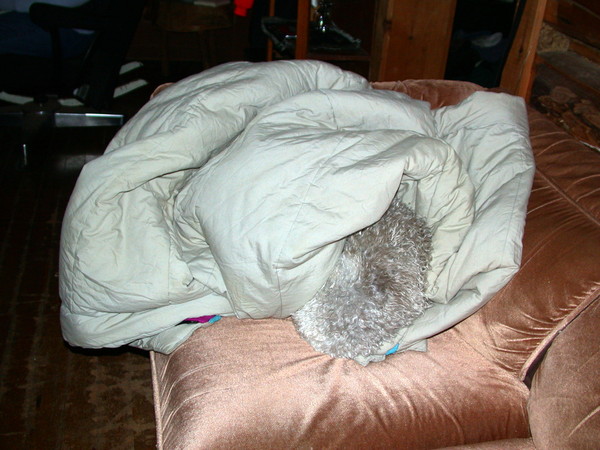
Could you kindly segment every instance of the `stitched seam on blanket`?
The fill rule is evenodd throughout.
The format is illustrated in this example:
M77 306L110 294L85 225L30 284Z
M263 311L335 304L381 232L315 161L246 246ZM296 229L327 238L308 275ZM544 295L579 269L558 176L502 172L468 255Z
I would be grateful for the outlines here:
M339 137L336 145L328 158L319 165L309 183L303 195L301 204L292 222L291 223L285 238L281 243L286 243L306 203L306 199L314 183L314 181L321 172L321 170L337 153L340 143L343 138ZM280 305L279 316L281 316L283 311L283 301L282 297L280 273L281 255L283 251L283 244L275 263L273 265L277 279L278 293ZM325 96L329 104L333 122L335 125L336 129L340 129L330 97L326 92L320 91L321 94Z
M511 211L515 211L517 201L521 196L523 182L524 172L520 172L518 175L517 188L513 193L513 199L512 204ZM506 248L508 244L507 236L513 233L509 233L513 226L515 215L512 213L506 227L506 232L504 238L504 245L502 249L502 259L504 259L506 252ZM524 157L523 153L519 152L519 156L522 163L525 168L527 166L527 162ZM531 182L533 177L531 175Z
M449 136L453 136L462 130L474 131L475 130L487 130L498 127L500 128L509 127L512 131L514 124L503 122L498 122L491 127L483 126L469 126L461 127L461 129L446 133L441 138L445 143ZM518 193L521 192L523 177L525 172L521 171L518 175L518 185L516 192L513 196L512 211L514 211L515 204L519 197ZM514 216L511 216L506 228L506 236L508 235L514 221ZM522 152L519 152L518 155L522 163L524 168L527 168L527 162ZM507 240L505 236L502 252L503 258L506 253ZM558 187L551 183L559 191L564 194ZM457 154L461 160L462 160L460 154ZM549 184L550 180L548 180Z
M339 145L342 140L342 137L340 137L334 149L328 158L319 165L319 167L314 170L314 174L311 179L302 197L301 205L300 205L294 218L291 222L285 238L282 242L282 244L288 241L288 239L292 232L298 219L306 204L307 204L306 199L314 184L314 180L322 173L322 169L330 160L336 156ZM283 304L280 275L281 265L281 256L284 246L282 245L278 256L273 265L277 279L278 293L280 304L280 308L279 315L281 316L283 309Z

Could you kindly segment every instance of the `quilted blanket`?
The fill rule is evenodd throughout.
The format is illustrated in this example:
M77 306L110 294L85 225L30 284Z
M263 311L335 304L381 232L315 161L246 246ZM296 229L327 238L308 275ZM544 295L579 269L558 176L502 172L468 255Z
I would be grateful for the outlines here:
M311 299L327 279L340 254L346 237L379 220L397 192L433 230L433 253L427 294L436 304L364 363L383 359L390 350L422 349L426 338L448 328L477 310L510 279L519 267L526 205L534 172L523 100L505 94L477 92L457 106L431 110L428 104L400 93L374 90L364 78L320 61L282 61L267 63L230 62L176 83L151 100L115 136L104 155L84 166L64 217L60 256L61 323L64 337L71 345L94 348L127 345L169 353L203 324L182 323L189 317L232 314L240 318L288 317Z

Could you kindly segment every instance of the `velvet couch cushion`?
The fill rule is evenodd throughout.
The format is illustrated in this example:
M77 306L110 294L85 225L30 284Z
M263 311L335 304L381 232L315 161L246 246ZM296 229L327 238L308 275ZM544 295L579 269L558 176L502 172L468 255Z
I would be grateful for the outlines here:
M542 353L555 336L597 297L599 270L600 239L598 221L600 202L598 155L577 143L537 113L530 111L532 142L538 165L524 239L523 269L494 299L470 318L430 340L427 354L411 352L390 356L385 361L362 367L351 361L336 360L314 352L296 333L291 322L284 320L242 321L227 318L210 328L198 331L172 355L152 354L156 412L160 447L169 448L282 448L302 447L351 448L432 448L493 441L531 444L524 404L529 393L516 375L523 377L533 361ZM391 88L431 102L434 107L455 103L480 87L466 83L426 81L373 84L379 88Z
M171 355L153 354L153 373L159 446L166 449L186 448L432 448L506 438L523 438L529 436L525 407L528 391L524 384L464 344L453 330L431 338L427 353L408 352L390 356L385 361L364 367L351 360L335 359L316 352L299 336L290 320L267 319L261 320L226 318L211 327L199 330Z
M600 301L596 301L579 316L556 338L550 347L534 377L528 407L533 438L537 448L550 448L587 449L598 448L600 441L600 334L598 328L600 321Z
M376 89L391 90L404 93L413 98L429 102L432 108L437 108L458 103L476 91L485 90L481 86L468 82L460 82L448 80L403 80L405 81L385 82L374 82L370 84Z
M465 340L489 359L524 379L531 366L553 340L580 312L597 299L600 285L600 159L600 153L576 141L536 111L529 110L531 140L536 162L536 172L529 204L523 243L522 267L508 285L477 313L456 326L457 330Z

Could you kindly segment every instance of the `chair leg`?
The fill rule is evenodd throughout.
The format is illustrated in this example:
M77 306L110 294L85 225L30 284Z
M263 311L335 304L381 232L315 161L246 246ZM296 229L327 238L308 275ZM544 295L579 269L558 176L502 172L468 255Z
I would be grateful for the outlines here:
M23 122L21 128L21 161L24 168L35 164L42 159L43 152L39 151L36 152L37 144L42 143L41 134L50 129L52 125L54 110L50 108L38 111L32 110L25 110L23 117Z
M29 147L27 143L22 143L21 146L21 162L23 167L25 167L29 165Z

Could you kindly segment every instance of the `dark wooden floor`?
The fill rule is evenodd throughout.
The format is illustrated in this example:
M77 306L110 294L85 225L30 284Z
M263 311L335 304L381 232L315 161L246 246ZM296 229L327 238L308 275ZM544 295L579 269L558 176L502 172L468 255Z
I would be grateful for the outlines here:
M0 129L0 449L150 449L156 447L149 359L147 353L126 349L91 351L69 348L62 340L59 319L58 273L57 260L62 217L82 163L101 153L114 133L111 129L64 129L45 134L33 148L32 165L25 168L18 168L18 134L9 129ZM128 97L126 108L133 112L148 98L150 87Z

